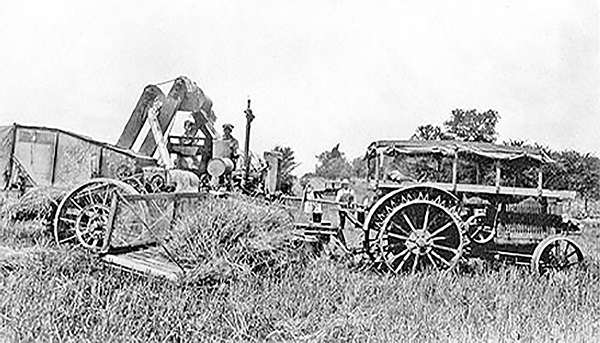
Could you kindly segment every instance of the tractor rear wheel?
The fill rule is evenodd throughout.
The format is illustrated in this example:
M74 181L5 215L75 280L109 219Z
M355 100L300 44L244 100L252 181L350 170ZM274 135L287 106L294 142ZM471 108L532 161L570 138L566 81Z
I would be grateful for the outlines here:
M413 185L390 192L377 201L371 208L367 216L363 225L364 237L363 246L364 250L375 264L379 264L383 262L381 257L380 240L382 233L385 229L384 223L394 210L406 203L417 200L427 201L431 201L453 212L456 212L460 202L453 194L441 189L426 185Z
M405 203L394 209L384 221L379 244L381 255L389 269L395 273L413 273L429 268L435 270L445 271L454 267L462 255L462 234L458 217L451 211L436 201L428 200L413 200Z

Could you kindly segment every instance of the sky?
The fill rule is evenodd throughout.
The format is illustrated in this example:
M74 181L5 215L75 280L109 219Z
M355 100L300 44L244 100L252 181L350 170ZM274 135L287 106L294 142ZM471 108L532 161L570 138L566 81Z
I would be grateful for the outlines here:
M518 139L540 143L556 150L571 149L600 156L600 41L599 6L596 0L522 0L316 1L67 1L2 1L0 24L0 125L15 123L62 128L115 144L145 86L185 75L196 82L213 101L218 126L227 122L235 125L234 135L243 143L246 101L250 97L256 118L252 124L251 149L259 153L279 145L291 147L300 165L297 174L315 170L316 155L338 144L349 159L363 155L369 143L381 139L409 139L418 125L441 125L454 109L498 110L501 118L497 128L499 140Z

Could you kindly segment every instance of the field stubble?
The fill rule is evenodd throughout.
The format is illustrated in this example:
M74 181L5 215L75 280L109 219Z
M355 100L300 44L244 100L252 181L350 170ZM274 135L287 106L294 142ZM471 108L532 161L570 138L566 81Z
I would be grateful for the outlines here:
M509 267L492 268L486 267L474 271L445 274L431 273L396 277L356 270L343 261L301 256L303 263L290 263L279 255L282 250L266 255L271 263L285 261L285 268L252 270L248 257L235 260L249 264L246 272L208 284L190 280L177 284L156 278L137 276L99 264L97 257L74 247L57 249L38 222L13 223L3 220L0 229L0 239L4 248L0 261L0 339L23 341L295 341L532 341L593 341L600 336L600 273L598 269L599 229L591 224L580 240L590 261L586 269L539 278L523 268ZM267 216L271 219L271 231L283 219L255 204L231 204L236 210L219 219L202 217L193 220L218 222L212 229L219 231L202 239L221 239L234 237L231 225L239 227L243 208L254 208L259 215L247 217L240 241L229 240L229 254L251 255L257 251L252 238L264 235L255 222ZM224 256L215 242L206 242L201 246L188 251L191 255ZM267 241L273 246L280 243L276 235ZM189 232L190 227L183 227L183 232Z

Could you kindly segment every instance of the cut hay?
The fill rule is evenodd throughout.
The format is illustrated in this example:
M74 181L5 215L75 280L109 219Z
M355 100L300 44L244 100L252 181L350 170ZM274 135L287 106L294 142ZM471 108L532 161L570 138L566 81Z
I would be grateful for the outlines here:
M65 196L68 190L60 188L46 187L42 187L40 188L33 188L28 191L16 202L6 206L5 210L8 214L9 218L14 221L31 220L41 220L47 222L51 222L58 206L63 197Z
M46 251L45 249L39 248L29 248L15 249L7 247L0 246L0 274L5 276L9 273L21 269L31 269L37 263L35 259L35 254Z
M308 258L302 246L303 241L294 230L293 217L281 207L266 204L248 197L237 197L226 199L208 199L197 211L187 213L179 220L166 246L188 270L187 277L188 281L220 281L248 274L265 274L273 275L291 266L302 265Z

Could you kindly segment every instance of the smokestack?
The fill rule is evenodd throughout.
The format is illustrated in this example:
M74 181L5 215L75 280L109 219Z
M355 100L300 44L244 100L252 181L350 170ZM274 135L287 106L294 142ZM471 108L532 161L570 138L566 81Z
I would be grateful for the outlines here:
M245 139L244 158L244 181L247 181L250 169L250 152L249 148L250 142L250 137L251 123L255 118L250 107L251 103L251 99L248 99L247 104L247 109L244 111L246 115L246 135Z

